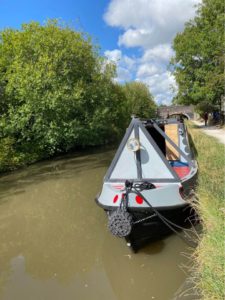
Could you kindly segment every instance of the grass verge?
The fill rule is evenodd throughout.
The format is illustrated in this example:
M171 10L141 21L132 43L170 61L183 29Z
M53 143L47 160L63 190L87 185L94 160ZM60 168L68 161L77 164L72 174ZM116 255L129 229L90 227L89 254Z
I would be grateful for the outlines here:
M203 227L203 233L198 246L194 255L195 263L196 286L201 292L203 300L211 300L215 299L220 300L225 299L224 279L224 216L225 212L224 203L225 188L224 184L225 174L225 147L214 138L208 136L203 133L193 125L189 124L189 130L196 152L197 159L199 166L199 174L197 190L197 195L199 199L199 203L197 205L197 210L202 221Z

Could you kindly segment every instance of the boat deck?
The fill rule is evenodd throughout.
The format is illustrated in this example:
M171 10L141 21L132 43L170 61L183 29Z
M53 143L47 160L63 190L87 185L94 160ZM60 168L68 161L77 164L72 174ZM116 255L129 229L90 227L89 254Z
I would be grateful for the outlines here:
M165 127L165 133L178 147L179 145L178 126L177 124L176 124L167 124ZM177 150L167 141L166 142L166 158L169 160L179 160L179 154Z
M190 166L189 168L188 163L182 162L178 160L176 161L169 161L169 162L173 169L179 177L181 179L188 175L190 171Z

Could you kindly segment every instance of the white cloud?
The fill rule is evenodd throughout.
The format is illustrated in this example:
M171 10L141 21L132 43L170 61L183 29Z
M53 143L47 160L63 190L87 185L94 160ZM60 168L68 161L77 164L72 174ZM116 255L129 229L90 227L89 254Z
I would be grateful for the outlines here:
M117 64L118 65L122 65L127 68L131 70L136 64L136 59L132 58L122 54L121 50L117 49L113 49L115 50L108 50L104 52L105 57L110 61Z
M149 63L145 64L141 64L138 68L137 73L137 77L141 77L141 78L143 77L155 75L155 74L160 73L160 67L157 67L157 66L153 64L148 64Z
M143 78L137 78L137 80L145 82L150 88L153 94L157 94L164 93L171 90L171 87L176 85L175 79L174 78L171 74L171 73L167 71L161 74L155 74L155 75Z
M116 49L111 51L109 50L105 51L104 54L107 58L109 60L117 64L121 59L122 57L122 52L120 50Z
M123 45L129 47L134 47L138 46L146 48L147 47L152 47L158 44L170 42L177 32L182 30L184 26L184 23L194 16L195 10L194 6L200 2L200 0L125 0L112 0L109 5L104 17L105 20L108 25L121 28L125 30L124 34L119 37L119 45Z
M174 53L172 49L170 44L162 44L158 45L145 51L145 52L142 59L145 62L150 60L157 61L166 62L166 63L170 60Z
M127 81L131 80L133 75L132 73L135 71L136 67L136 60L126 55L122 55L122 53L119 49L115 49L113 50L108 50L104 52L104 54L108 61L110 61L116 64L117 68L117 78L115 78L116 81L121 82Z
M167 71L164 63L170 56L172 51L169 45L160 45L145 51L142 57L138 58L132 58L122 54L122 51L118 49L110 50L105 51L105 55L108 60L114 62L117 66L117 76L115 79L116 82L125 82L129 81L133 79L144 82L149 87L150 91L154 96L157 103L160 104L169 104L174 95L174 90L176 90L176 83L174 78L169 71Z
M171 103L171 101L172 93L166 92L168 93L162 94L158 94L155 99L156 103L160 105L170 105Z
M136 62L137 64L136 60L125 55L123 57L123 61L126 67L131 71L136 67Z
M117 70L117 78L115 80L118 82L126 82L131 80L132 79L132 75L130 71L127 69L122 67L118 67Z
M119 36L119 38L118 45L120 46L124 45L127 47L136 47L140 46L147 47L149 43L149 38L151 31L144 29L128 29L123 35Z
M177 88L175 80L171 73L167 71L164 71L166 72L160 74L156 74L152 76L146 77L141 77L136 79L145 83L146 83L149 88L151 92L155 97L155 99L158 104L168 104L170 103L172 98L173 98L174 92Z
M118 76L117 80L121 82L133 79L144 82L148 85L151 92L155 97L155 100L160 104L169 104L175 94L177 89L174 77L167 70L167 66L173 54L171 43L176 34L183 30L185 22L194 17L197 4L202 0L111 0L104 17L105 20L108 25L122 29L123 33L118 38L118 48L124 46L128 48L133 47L137 47L141 48L143 52L141 56L134 58L129 57L123 54L120 49L105 52L105 55L116 63L118 67ZM170 89L173 85L174 90Z

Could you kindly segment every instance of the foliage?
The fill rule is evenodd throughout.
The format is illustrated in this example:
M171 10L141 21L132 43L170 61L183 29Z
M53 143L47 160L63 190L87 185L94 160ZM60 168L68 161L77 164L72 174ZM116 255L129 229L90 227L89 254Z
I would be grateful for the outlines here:
M10 137L5 137L7 138L2 138L0 141L0 172L2 172L15 169L28 163L32 163L34 161L38 158L37 155L23 152L16 151L15 148L15 141L14 139Z
M117 137L127 124L126 109L126 100L122 88L113 82L115 71L113 66L108 65L103 69L103 58L99 55L97 47L92 45L90 37L61 24L56 20L49 20L44 27L36 22L22 25L21 30L6 29L0 33L0 138L2 147L6 147L3 140L13 141L8 152L25 153L39 158L48 157L58 152L66 151L77 146L96 145L103 144Z
M144 83L140 82L133 81L133 82L126 83L123 87L123 89L127 98L127 113L130 115L134 114L138 117L143 118L150 118L155 116L156 112L156 105L150 92L148 88Z
M197 158L199 166L199 172L197 192L199 200L197 207L199 215L202 220L203 230L203 234L195 253L196 263L195 265L196 271L194 275L197 277L194 281L198 289L200 289L202 295L202 299L208 300L215 299L224 299L225 294L224 283L224 211L224 168L225 164L224 145L218 142L215 138L209 137L190 126L189 127L192 138L198 155Z
M201 115L200 116L204 115L205 112L212 113L215 109L216 111L216 107L212 104L206 101L201 101L203 102L198 103L195 108L196 112L197 112Z
M203 0L198 9L196 17L191 21L187 23L183 32L182 33L178 33L173 43L173 47L175 51L175 56L171 62L176 80L179 88L178 94L175 99L175 103L188 104L197 104L203 101L214 104L219 102L224 92L224 27L225 13L224 15L225 3L223 0Z
M205 112L211 113L215 110L215 106L212 104L206 101L203 101L201 102L195 106L195 110L199 115L203 117Z

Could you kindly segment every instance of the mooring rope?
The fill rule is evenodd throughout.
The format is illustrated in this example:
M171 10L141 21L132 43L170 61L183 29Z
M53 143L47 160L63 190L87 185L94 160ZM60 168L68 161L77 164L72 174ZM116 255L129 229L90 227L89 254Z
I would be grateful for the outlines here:
M150 219L156 216L173 232L180 238L190 246L194 247L198 244L190 239L192 238L186 233L190 231L193 235L193 230L185 228L175 223L168 219L164 216L156 209L152 206L150 202L144 197L141 191L156 188L153 184L148 182L144 182L139 184L133 184L133 182L127 180L125 183L125 189L126 193L122 199L120 205L116 210L109 214L108 221L108 227L112 234L121 237L126 237L131 233L133 225L140 223L148 219ZM142 219L135 221L132 220L132 216L128 211L128 204L129 196L132 192L142 198L145 203L151 208L154 214ZM183 230L189 239L186 238L180 234L177 230Z
M189 246L194 247L198 244L197 243L188 239L187 239L180 234L174 227L178 228L179 229L184 231L187 236L187 233L185 232L189 232L193 233L194 232L190 229L185 228L176 224L170 220L168 219L160 213L159 212L158 210L154 208L146 198L145 198L135 187L133 192L142 198L144 201L154 212L168 228L172 231L185 242L189 245ZM190 239L190 236L189 237Z

